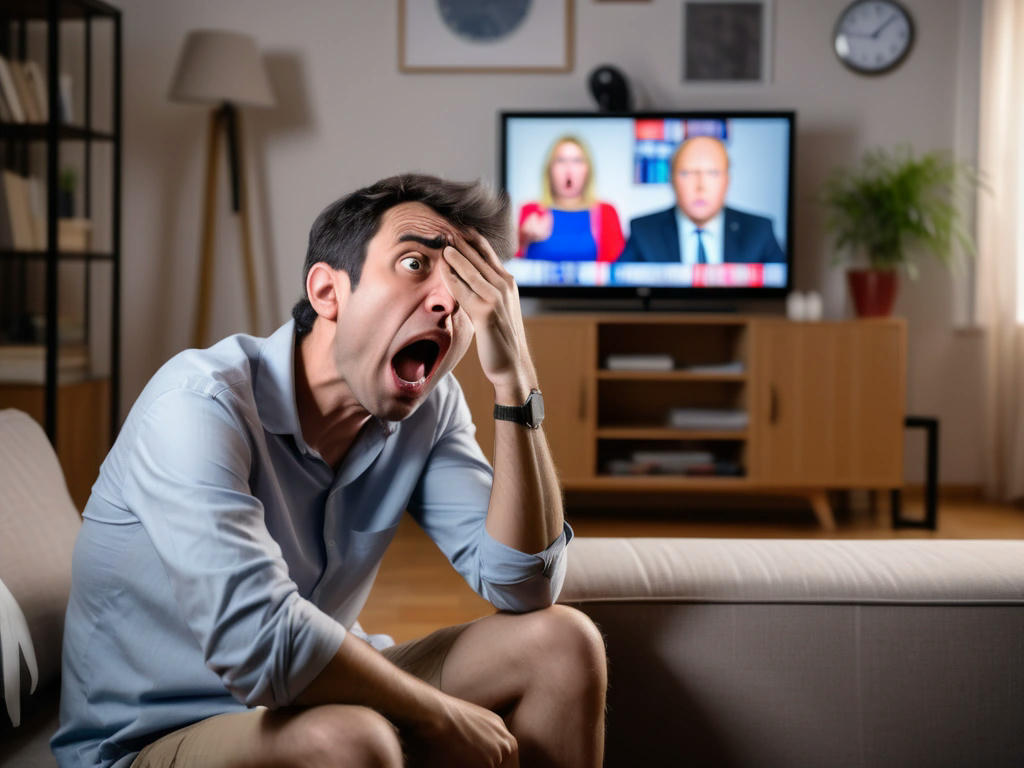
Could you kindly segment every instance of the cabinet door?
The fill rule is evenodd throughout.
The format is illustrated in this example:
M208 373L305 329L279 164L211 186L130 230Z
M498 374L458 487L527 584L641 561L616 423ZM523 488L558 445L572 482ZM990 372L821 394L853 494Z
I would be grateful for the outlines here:
M593 378L596 348L593 323L581 318L532 316L525 318L529 346L545 401L544 431L560 478L564 480L592 477L594 470L594 452L593 413L595 408ZM464 391L477 428L477 440L488 459L493 461L494 426L493 421L493 388L481 372L475 342L454 372Z
M757 388L756 471L759 481L775 485L884 488L902 485L902 437L905 405L905 325L899 320L804 324L768 321L759 323L756 332L757 364Z

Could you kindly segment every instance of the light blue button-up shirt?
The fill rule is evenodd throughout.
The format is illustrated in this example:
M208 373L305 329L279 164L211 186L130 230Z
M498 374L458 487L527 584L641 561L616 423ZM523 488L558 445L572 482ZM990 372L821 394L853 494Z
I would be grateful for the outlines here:
M208 349L183 351L159 370L135 403L93 487L75 550L64 641L60 729L51 741L60 766L128 766L142 747L164 734L198 720L259 705L277 707L290 704L326 666L357 619L404 509L411 513L475 591L500 609L520 612L547 606L557 598L565 573L565 547L573 535L569 526L543 553L525 554L495 541L484 529L493 473L475 441L469 410L454 376L447 375L414 413L401 422L368 421L336 473L303 439L297 414L293 377L294 329L291 321L267 339L235 335Z

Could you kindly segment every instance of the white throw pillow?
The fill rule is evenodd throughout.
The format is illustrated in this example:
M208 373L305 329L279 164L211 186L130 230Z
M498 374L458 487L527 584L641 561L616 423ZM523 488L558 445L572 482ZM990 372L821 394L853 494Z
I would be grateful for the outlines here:
M2 687L7 713L12 725L17 728L20 724L22 691L21 684L21 659L23 656L29 672L30 681L29 694L34 692L38 683L38 667L31 637L25 617L14 597L0 579L0 661L2 661Z

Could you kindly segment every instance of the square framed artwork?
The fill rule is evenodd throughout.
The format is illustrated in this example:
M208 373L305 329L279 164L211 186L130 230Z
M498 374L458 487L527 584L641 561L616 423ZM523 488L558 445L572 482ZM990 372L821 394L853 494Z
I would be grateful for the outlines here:
M413 73L554 73L571 71L573 56L573 0L398 0L399 71Z
M689 83L765 83L771 80L772 0L683 0L683 30L682 35L683 81Z

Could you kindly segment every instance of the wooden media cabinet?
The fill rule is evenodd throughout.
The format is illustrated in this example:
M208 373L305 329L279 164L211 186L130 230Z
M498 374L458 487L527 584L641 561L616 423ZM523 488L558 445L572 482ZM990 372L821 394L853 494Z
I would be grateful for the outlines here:
M903 486L903 424L905 412L906 326L901 318L802 323L764 316L664 314L564 314L533 315L526 318L527 335L546 405L544 428L565 491L738 493L806 496L823 527L835 527L826 491L836 489L895 490ZM493 452L493 389L483 376L475 350L470 350L456 370L477 426L477 440L490 459ZM670 370L622 370L608 367L609 357L623 355L670 356ZM682 468L635 460L651 455L687 460L702 454L712 459ZM702 414L728 418L728 424L673 424L669 416L678 409L699 422Z

